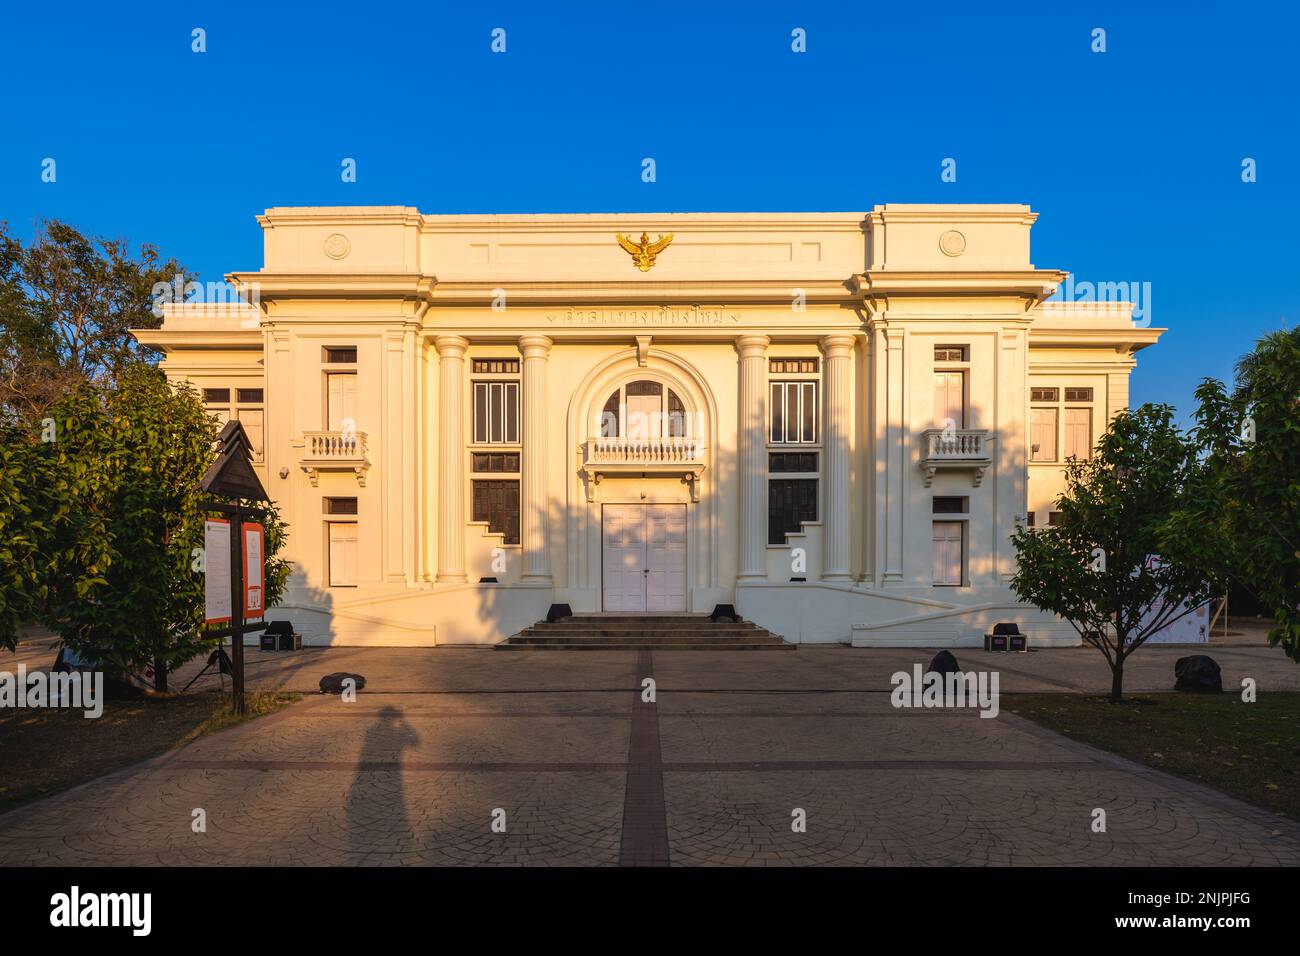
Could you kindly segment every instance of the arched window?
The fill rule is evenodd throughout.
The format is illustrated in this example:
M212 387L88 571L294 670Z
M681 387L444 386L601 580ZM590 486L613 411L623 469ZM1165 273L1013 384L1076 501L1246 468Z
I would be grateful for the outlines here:
M643 440L664 437L688 437L691 432L685 405L674 391L662 383L651 380L639 380L627 383L610 394L601 412L599 434L603 438L619 437Z

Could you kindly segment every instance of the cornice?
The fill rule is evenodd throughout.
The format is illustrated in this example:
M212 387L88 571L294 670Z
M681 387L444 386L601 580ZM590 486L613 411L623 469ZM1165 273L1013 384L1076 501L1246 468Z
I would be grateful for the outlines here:
M760 230L787 232L837 232L863 234L867 225L867 214L859 212L815 213L606 213L574 214L428 215L423 217L422 232L434 235L446 233L584 233L608 232L689 230L691 234L735 232L751 233Z
M997 223L1006 223L1031 226L1039 216L1029 206L1018 204L999 204L983 206L976 204L885 204L874 207L868 217L873 226L897 222L904 223L908 222Z
M1130 327L1069 329L1065 328L1045 328L1035 325L1029 329L1028 344L1030 349L1051 348L1109 348L1121 353L1133 353L1156 343L1167 329Z
M852 288L865 301L887 299L892 296L922 297L927 296L1011 296L1025 299L1025 311L1033 309L1054 293L1067 274L1063 271L1034 269L1007 271L979 270L957 271L898 271L885 269L868 271L852 277Z
M271 207L255 218L264 229L281 224L288 225L315 224L320 225L343 223L351 225L398 224L420 226L425 218L416 207L392 206L334 206L330 207Z
M166 353L179 349L190 349L212 351L226 350L241 351L261 351L263 344L261 328L242 330L214 330L208 329L192 330L130 329L131 334L141 345Z
M242 288L255 286L261 301L276 298L389 298L426 299L437 282L435 277L418 273L282 273L249 272L227 274L225 278Z
M808 303L857 304L847 282L823 279L635 281L617 280L576 282L564 281L511 280L498 276L490 280L438 282L429 295L432 306L481 305L496 298L497 291L504 288L509 304L561 305L574 307L625 304L702 304L725 303L729 305L772 303L789 304L796 289L801 290Z

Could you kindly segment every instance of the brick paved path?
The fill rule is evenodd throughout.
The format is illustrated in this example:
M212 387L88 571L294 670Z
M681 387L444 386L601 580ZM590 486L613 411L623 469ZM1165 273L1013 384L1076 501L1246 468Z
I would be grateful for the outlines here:
M785 654L517 652L442 649L413 656L384 651L322 651L282 656L250 654L259 685L309 688L318 673L355 666L370 682L355 704L317 695L271 717L204 738L177 752L0 816L0 865L47 864L588 865L649 864L1031 864L1137 865L1300 864L1300 826L1204 788L1100 753L1007 714L983 720L973 711L894 710L889 704L888 674L929 656L923 652L808 651ZM1025 672L1024 690L1053 679L1042 654L1007 662ZM642 703L641 680L656 679L657 703ZM1107 811L1107 833L1091 832L1093 808ZM207 811L207 833L191 832L193 809ZM796 809L806 815L806 833L791 829ZM493 832L494 815L504 814L505 832Z

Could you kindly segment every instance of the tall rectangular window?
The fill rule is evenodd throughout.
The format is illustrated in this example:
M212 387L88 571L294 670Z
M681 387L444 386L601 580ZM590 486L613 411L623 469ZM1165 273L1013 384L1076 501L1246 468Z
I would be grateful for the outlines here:
M236 413L252 446L252 459L259 462L263 459L264 445L264 411L260 408L240 406L236 408Z
M953 521L934 521L932 525L933 557L933 583L938 586L961 586L964 582L965 522Z
M473 480L472 521L487 522L490 532L503 534L505 544L517 545L520 541L520 501L519 480Z
M353 372L333 372L326 375L327 393L327 430L334 431L357 430L357 375Z
M475 444L517 444L519 440L519 383L511 381L475 381L474 386L474 435L473 440Z
M952 427L959 428L966 428L965 402L965 373L961 371L936 371L934 375L934 402L935 428Z
M354 587L357 583L358 555L358 543L357 524L353 522L332 522L327 522L328 548L328 578L330 587Z
M264 454L264 390L259 387L239 387L235 388L203 388L203 397L208 412L224 424L232 420L239 420L252 446L252 457L255 462L262 462Z
M1064 423L1064 457L1084 459L1091 457L1092 451L1091 419L1092 413L1091 408L1066 408Z
M1058 412L1057 408L1035 407L1031 409L1031 421L1030 436L1031 452L1030 461L1052 462L1057 460L1056 448L1057 436Z
M817 442L817 419L818 415L817 384L815 380L777 381L770 383L769 401L770 407L770 442L776 444L799 443L811 444Z

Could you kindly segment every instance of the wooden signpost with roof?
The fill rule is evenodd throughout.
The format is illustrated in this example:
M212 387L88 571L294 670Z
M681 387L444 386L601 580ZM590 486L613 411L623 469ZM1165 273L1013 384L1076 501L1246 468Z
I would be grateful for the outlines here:
M218 568L218 574L208 573L205 589L205 607L219 610L205 610L205 622L227 622L226 626L204 630L204 636L214 638L230 637L232 650L231 668L235 711L242 714L245 710L244 635L265 629L265 520L269 513L263 509L244 506L243 501L270 501L251 463L252 446L239 421L232 420L223 427L217 437L217 456L201 480L201 489L217 497L229 499L229 503L204 505L204 510L227 517L220 519L209 519L204 527L227 524L229 541L229 592L224 591L224 581L220 580L221 555L207 555L209 571ZM246 623L246 618L259 618L254 623Z

